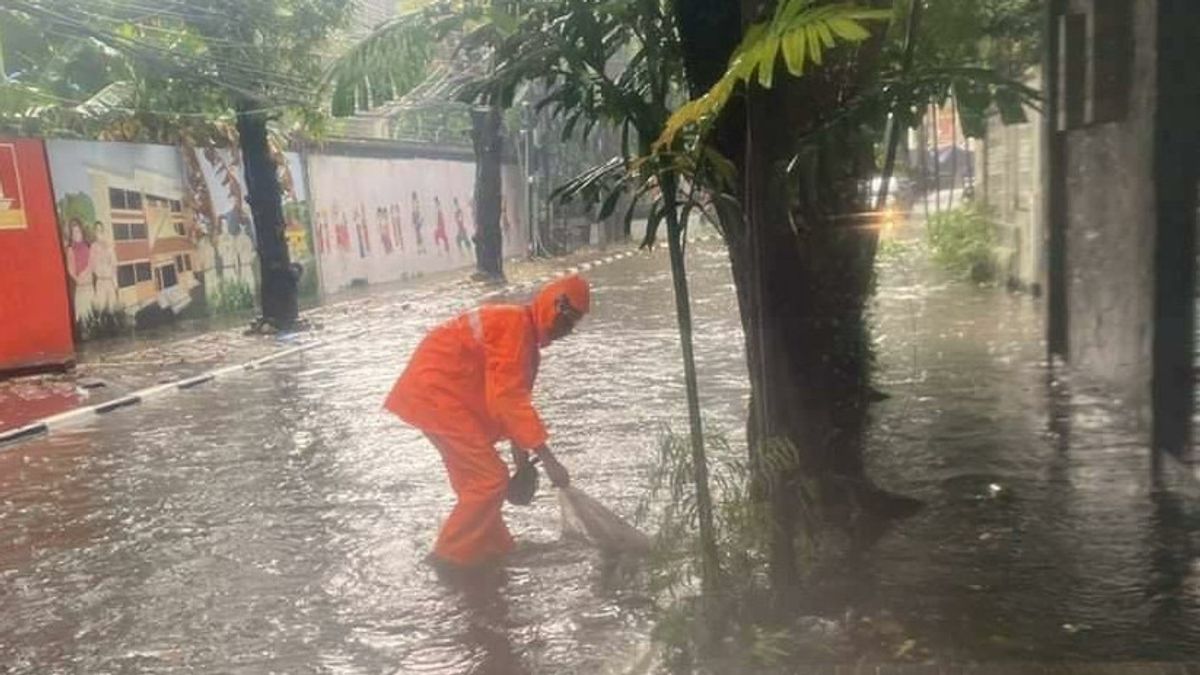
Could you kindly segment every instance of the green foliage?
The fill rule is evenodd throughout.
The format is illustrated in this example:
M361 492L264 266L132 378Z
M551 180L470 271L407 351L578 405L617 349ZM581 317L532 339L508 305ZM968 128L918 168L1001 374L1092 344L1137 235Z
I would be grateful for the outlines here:
M260 108L314 125L322 49L345 20L353 0L266 0L232 3L221 0L159 0L151 12L142 0L10 0L0 7L6 69L14 82L52 98L54 104L16 113L0 108L0 123L9 128L35 128L43 132L127 140L179 141L186 133L212 136L213 123L229 120L236 109Z
M777 490L787 490L799 495L799 546L806 561L813 561L820 552L822 539L812 511L812 487L797 477L801 459L795 446L784 440L767 441L748 462L722 435L709 432L707 440L712 470L715 527L722 575L722 594L717 600L730 642L727 657L734 659L742 669L774 664L788 656L791 632L772 625L765 611L770 604L767 576L769 542L773 527L768 503ZM637 511L637 522L656 527L655 547L650 566L650 590L662 601L655 632L666 662L682 667L694 658L704 638L697 609L696 582L702 567L690 440L666 430L660 438L658 464L651 474L648 489Z
M747 28L740 44L733 54L725 74L702 96L683 105L672 115L655 144L657 150L669 148L683 128L717 116L727 103L738 85L756 80L761 87L769 88L773 85L775 65L782 57L790 75L800 77L808 64L821 65L826 52L836 46L838 42L855 43L866 39L871 35L861 22L890 19L891 11L866 9L850 4L815 5L811 0L783 0L776 5L776 11L769 22L754 24Z
M77 321L77 329L81 339L89 339L117 337L128 334L130 328L128 315L123 311L104 310L100 312L91 311L84 317Z
M235 313L255 308L255 298L254 291L245 283L239 280L231 280L221 279L217 284L215 291L210 292L209 301L214 311L222 314Z
M1027 71L1039 61L1042 3L1035 0L926 0L919 24L912 67L907 73L900 70L902 21L893 24L894 32L885 49L879 93L886 93L900 124L911 129L918 126L931 105L943 105L952 97L956 100L964 132L968 137L980 137L984 134L986 117L996 110L1007 124L1025 122L1025 106L1037 107L1040 99L1038 93L1023 84ZM907 14L912 3L903 1L897 8L899 15Z
M926 225L928 241L935 261L944 268L957 275L981 283L993 281L996 273L994 259L996 243L996 231L994 223L986 210L974 205L970 205L930 216Z
M919 244L912 240L906 240L893 237L880 238L876 256L878 261L892 261L901 260L907 257Z
M58 202L58 210L62 227L67 228L69 223L74 219L78 218L83 225L86 233L90 233L91 227L97 218L95 206L90 196L84 193L73 193L63 196ZM65 235L69 237L70 233L65 231Z
M428 74L435 41L446 36L438 28L448 29L442 21L461 8L459 3L449 7L440 4L406 12L377 27L372 33L352 46L333 63L325 73L325 78L332 88L332 113L336 116L348 116L359 110L368 110L405 95L424 80Z

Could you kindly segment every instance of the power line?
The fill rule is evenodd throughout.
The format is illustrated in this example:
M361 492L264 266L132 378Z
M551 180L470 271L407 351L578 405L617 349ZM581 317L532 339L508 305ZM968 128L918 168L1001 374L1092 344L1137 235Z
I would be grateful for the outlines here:
M220 71L220 79L211 73L201 76L218 86L240 90L244 95L255 95L246 88L266 86L304 97L310 97L314 91L302 77L252 66L243 61L217 55L216 51L207 57L194 56L148 42L119 34L112 30L103 30L78 17L56 11L31 0L8 0L18 5L18 9L53 24L58 24L68 29L67 37L87 36L113 46L135 57L140 56L161 66L163 61L181 71L186 64L198 68L215 67ZM116 17L88 12L84 12L88 17L120 25L123 21ZM246 76L249 81L239 82L229 76ZM254 45L225 41L232 44L252 49ZM162 54L165 59L147 55L147 51Z
M163 117L218 118L236 118L236 113L231 112L221 113L190 112L119 106L100 104L105 111L121 112L135 114L145 114ZM77 100L42 91L33 91L31 95L50 100L77 108L89 103L89 100ZM259 114L285 111L293 106L283 104L279 104L240 111L246 114ZM81 111L75 111L82 115L97 117L97 114Z

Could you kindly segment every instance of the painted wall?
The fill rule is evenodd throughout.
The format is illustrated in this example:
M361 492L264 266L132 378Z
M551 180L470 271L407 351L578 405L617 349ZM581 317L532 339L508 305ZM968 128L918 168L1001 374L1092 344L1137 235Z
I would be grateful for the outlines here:
M185 208L185 190L179 151L172 147L116 143L52 140L46 142L65 252L69 291L73 298L74 317L80 337L87 338L121 333L133 327L145 327L167 322L179 316L201 315L206 312L204 280L194 214Z
M0 371L59 364L72 361L74 353L68 296L63 281L65 274L43 146L40 140L0 140Z
M475 166L471 162L435 159L390 159L325 155L313 155L308 159L314 200L313 230L323 290L329 294L356 285L389 282L429 273L473 266L475 262L473 208ZM506 255L516 255L526 250L526 238L518 208L522 200L511 170L505 170L505 215L502 222Z
M301 298L314 298L320 293L320 286L315 245L312 229L311 212L311 205L307 189L306 171L302 157L297 153L285 153L280 175L283 192L283 206L286 223L286 234L291 262L302 265L303 271L299 284Z
M256 304L259 286L259 263L256 250L255 233L249 204L246 199L245 180L239 153L233 150L212 148L185 148L180 151L186 176L187 193L184 200L184 206L191 219L191 237L195 243L197 254L195 269L203 287L205 304L209 312L221 313L251 310Z
M67 288L79 337L86 339L119 334L184 318L253 310L258 301L260 270L242 163L236 150L60 140L46 142L66 268ZM289 253L303 267L300 294L311 298L361 284L387 282L474 265L474 163L467 160L310 155L306 160L296 153L285 153L280 171ZM517 168L504 167L505 214L502 220L506 256L522 255L529 247Z
M255 229L246 191L244 171L239 152L226 149L194 148L181 150L191 198L188 204L196 216L200 248L209 270L216 274L215 283L205 285L213 311L235 311L253 308L258 300L260 273ZM290 260L301 265L303 272L299 285L302 298L314 298L319 292L303 161L299 153L284 153L279 172Z

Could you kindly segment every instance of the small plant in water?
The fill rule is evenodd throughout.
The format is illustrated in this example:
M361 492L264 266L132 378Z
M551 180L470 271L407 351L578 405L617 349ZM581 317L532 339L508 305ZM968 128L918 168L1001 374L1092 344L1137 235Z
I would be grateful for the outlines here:
M734 450L724 435L710 434L708 440L722 585L718 598L701 599L698 582L701 560L695 498L691 478L691 453L688 439L667 431L661 437L658 466L650 477L650 487L638 508L638 523L657 526L656 544L649 568L651 591L660 606L655 635L666 667L674 672L759 672L797 657L797 626L780 624L771 614L773 603L767 580L767 543L773 527L767 506L774 489L789 489L803 493L799 548L809 563L818 553L821 539L811 513L808 487L796 483L800 455L789 442L767 442L756 454L753 463Z
M981 284L994 281L996 275L995 252L997 241L995 225L987 210L974 204L953 210L931 215L926 226L928 241L935 261L944 268L959 276Z

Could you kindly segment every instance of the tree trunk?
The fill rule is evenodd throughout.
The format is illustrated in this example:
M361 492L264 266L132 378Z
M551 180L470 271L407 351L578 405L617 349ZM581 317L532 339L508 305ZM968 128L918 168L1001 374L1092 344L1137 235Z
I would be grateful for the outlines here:
M741 179L737 196L743 208L718 207L728 249L744 332L752 395L748 437L755 491L769 502L773 525L769 546L771 584L784 600L800 581L796 543L803 512L800 501L811 494L824 521L850 527L861 513L907 513L916 504L875 489L865 476L863 444L872 392L869 383L871 359L865 310L873 281L876 232L855 215L870 209L861 197L860 181L874 170L873 139L843 127L819 148L814 159L789 176L785 169L796 153L796 138L834 113L872 71L870 49L878 50L881 34L857 54L856 69L813 71L800 80L779 76L772 91L753 86L721 115L712 140L715 148L737 165ZM690 85L695 96L716 82L735 43L728 25L757 19L765 11L760 0L688 0L677 9ZM773 476L762 456L782 444L796 448L799 463L792 469Z
M473 240L475 248L478 272L492 279L503 279L503 243L501 225L502 176L501 177L502 154L501 114L497 107L491 105L485 109L476 109L472 111L474 149L476 158L475 205L474 217L476 230Z
M747 93L746 140L742 179L745 234L731 248L731 262L739 293L752 387L751 450L756 484L766 491L774 521L770 555L772 584L778 592L796 587L801 577L795 548L807 499L823 523L842 527L858 539L868 532L858 527L910 512L917 503L880 491L866 478L863 451L871 398L871 352L866 310L874 279L874 254L878 235L870 218L860 216L871 209L858 186L874 170L873 141L856 127L845 126L811 149L813 160L799 163L791 176L784 169L794 156L796 127L821 123L812 111L829 111L841 81L811 78L778 82L770 92L752 85ZM792 470L771 475L764 454L777 452L781 445L795 447L798 461Z
M292 328L298 317L298 277L292 268L285 237L285 222L277 167L272 157L268 140L267 119L264 113L252 111L254 105L248 101L239 106L237 125L246 179L247 197L255 226L258 255L260 260L262 321L278 330Z

